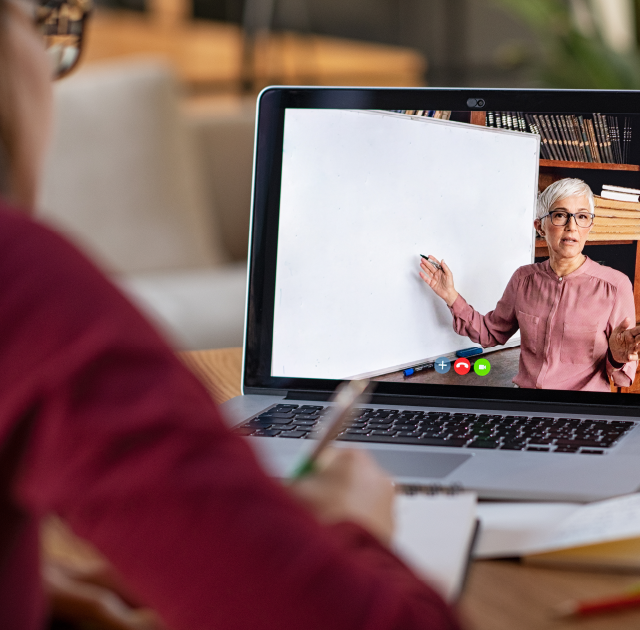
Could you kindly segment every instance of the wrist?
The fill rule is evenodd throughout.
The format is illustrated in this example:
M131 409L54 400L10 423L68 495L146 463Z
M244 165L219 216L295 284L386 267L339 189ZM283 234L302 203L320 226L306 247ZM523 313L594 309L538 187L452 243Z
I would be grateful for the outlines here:
M615 369L619 369L623 367L626 362L624 361L618 361L614 355L612 350L613 349L609 348L608 353L608 357L609 361L611 364Z
M445 300L448 306L451 308L459 295L457 291L454 291L446 297Z

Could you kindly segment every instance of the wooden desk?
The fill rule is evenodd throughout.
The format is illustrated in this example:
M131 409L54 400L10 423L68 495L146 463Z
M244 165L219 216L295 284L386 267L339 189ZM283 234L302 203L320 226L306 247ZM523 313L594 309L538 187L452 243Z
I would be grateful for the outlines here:
M460 612L467 630L578 630L636 630L640 625L640 609L581 620L555 620L552 615L552 607L568 599L593 598L617 593L638 581L638 576L554 570L522 565L514 561L477 561L472 565L467 586L460 605ZM201 379L215 400L220 403L240 393L241 361L241 348L182 353L181 357L189 368ZM92 559L92 552L82 543L75 540L57 521L51 521L45 526L44 549L51 555L70 557L76 562L82 562L84 558Z

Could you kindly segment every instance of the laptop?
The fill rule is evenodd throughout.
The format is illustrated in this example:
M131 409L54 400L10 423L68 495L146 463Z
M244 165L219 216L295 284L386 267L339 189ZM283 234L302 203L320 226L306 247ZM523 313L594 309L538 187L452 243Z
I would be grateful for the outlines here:
M350 424L336 441L337 446L367 450L399 483L471 489L488 499L590 501L636 491L640 485L640 397L634 394L635 362L611 382L607 366L606 323L634 308L631 285L639 296L637 264L640 168L640 93L628 92L413 88L409 89L270 87L258 99L242 394L222 406L235 429L247 437L271 474L286 477L331 406L330 397L342 380L368 378L376 385L371 399L353 411ZM538 191L571 177L586 181L595 195L595 220L583 251L588 259L575 274L559 280L549 265L549 248L533 229ZM517 323L479 337L468 331L496 307L525 268L527 279L546 274L560 283L546 305L536 281L517 283L518 300L539 301L536 312L518 311ZM445 267L453 274L456 290L474 310L450 307L419 275L426 256L435 275ZM591 297L594 284L604 288L597 299ZM565 221L589 220L572 214Z

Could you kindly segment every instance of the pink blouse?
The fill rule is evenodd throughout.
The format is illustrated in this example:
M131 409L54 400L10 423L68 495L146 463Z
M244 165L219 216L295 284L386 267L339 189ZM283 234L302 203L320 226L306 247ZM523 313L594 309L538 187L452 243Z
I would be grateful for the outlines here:
M623 273L597 263L587 258L581 267L561 279L551 268L549 261L520 267L513 275L495 309L482 316L459 295L451 308L454 330L486 348L503 344L520 328L521 334L520 370L512 382L523 388L596 391L610 391L609 376L617 386L630 386L635 376L637 361L632 361L617 367L611 364L608 351L608 340L613 329L627 317L636 322L634 299L631 282Z

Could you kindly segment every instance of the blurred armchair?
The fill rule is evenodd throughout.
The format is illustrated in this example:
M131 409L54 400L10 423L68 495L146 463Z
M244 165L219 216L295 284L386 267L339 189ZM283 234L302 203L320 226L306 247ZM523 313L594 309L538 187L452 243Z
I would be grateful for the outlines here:
M88 252L182 350L242 345L246 278L246 261L250 205L254 112L248 108L220 114L210 110L185 110L177 82L168 66L152 59L92 66L56 86L56 115L54 140L46 168L39 217L55 226Z

